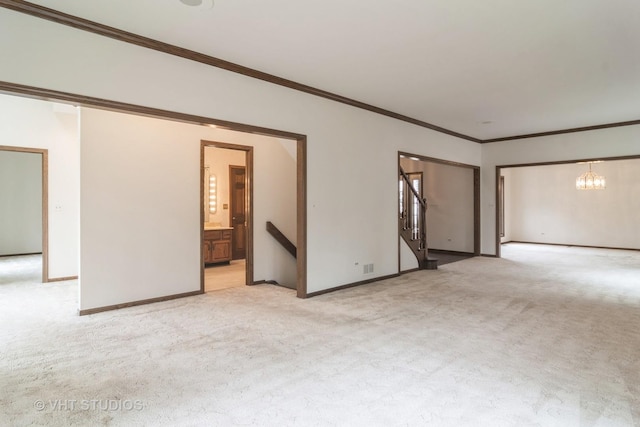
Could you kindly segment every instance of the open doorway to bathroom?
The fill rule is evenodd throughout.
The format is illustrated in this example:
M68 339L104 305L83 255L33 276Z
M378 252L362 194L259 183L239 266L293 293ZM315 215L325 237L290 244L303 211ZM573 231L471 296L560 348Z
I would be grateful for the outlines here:
M202 141L201 146L202 251L203 265L202 279L204 292L208 292L253 284L253 247L252 234L253 214L252 209L253 147L210 141Z

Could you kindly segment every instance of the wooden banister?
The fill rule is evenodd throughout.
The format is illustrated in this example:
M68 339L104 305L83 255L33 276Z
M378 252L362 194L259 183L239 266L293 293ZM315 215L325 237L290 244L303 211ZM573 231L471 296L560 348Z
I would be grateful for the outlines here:
M295 258L297 258L297 248L272 222L268 221L266 223L266 230Z
M426 209L426 200L424 200L411 184L410 180L408 176L401 167L400 171L401 175L408 187L424 209Z
M427 249L426 228L426 220L427 202L414 187L408 174L400 167L400 198L399 233L411 249L417 259L419 264L419 268L433 269L437 269L437 260L428 257Z

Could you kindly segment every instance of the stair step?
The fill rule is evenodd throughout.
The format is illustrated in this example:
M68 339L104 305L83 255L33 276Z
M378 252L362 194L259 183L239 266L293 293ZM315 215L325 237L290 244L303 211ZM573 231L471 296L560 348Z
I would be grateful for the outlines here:
M438 267L438 258L428 257L423 261L423 265L422 267L423 269L432 270L436 270Z

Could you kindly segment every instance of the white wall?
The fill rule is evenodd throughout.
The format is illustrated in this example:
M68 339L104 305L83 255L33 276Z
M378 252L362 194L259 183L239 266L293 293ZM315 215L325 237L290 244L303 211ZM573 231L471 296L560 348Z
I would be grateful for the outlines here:
M297 180L296 145L295 141L270 138L271 142L268 146L261 147L256 142L254 156L254 237L256 265L259 257L263 258L262 265L263 273L262 278L275 281L290 288L296 288L297 274L297 267L296 260L270 235L266 231L266 222L270 221L275 224L286 237L295 244L297 240L297 194L296 190Z
M428 207L426 218L427 222L427 241L429 249L434 249L463 252L474 252L474 190L473 169L426 161L418 161L407 158L401 158L400 162L405 172L423 172L423 195L427 199Z
M0 13L0 54L12 61L5 61L0 69L0 80L51 89L301 133L308 135L308 291L312 292L362 280L362 271L354 266L354 261L376 262L375 277L397 272L396 173L397 152L402 151L474 165L482 164L481 186L482 254L495 254L495 166L639 154L640 125L480 145L271 84L81 31L1 8Z
M636 125L574 133L485 144L482 145L481 193L482 243L482 254L496 254L495 242L496 234L496 185L495 180L496 166L516 165L555 161L593 159L620 156L640 155L640 126Z
M49 279L77 276L78 271L79 177L78 119L76 109L70 106L12 96L0 95L0 145L44 149L48 150L48 204L49 219L48 223L49 233Z
M7 151L0 151L0 256L34 253L42 253L42 155L37 153L30 153Z
M511 239L517 241L621 248L640 249L640 167L640 160L619 160L593 164L593 171L607 178L607 189L595 191L580 191L575 188L575 178L589 169L587 164L568 164L515 168L509 169L512 192L506 201L510 206L510 221L512 225Z
M404 240L405 239L400 238L400 271L403 272L416 269L419 267L418 262L416 257L409 246Z
M274 280L284 284L295 285L296 263L287 252L288 259L280 256L278 243L264 230L267 219L282 223L285 230L295 229L296 214L295 195L296 178L295 163L283 148L283 144L295 144L272 138L118 113L82 108L81 125L81 247L80 310L88 309L157 297L200 290L200 140L221 141L254 147L254 280ZM228 160L235 160L227 157L222 168L228 173Z
M0 13L0 54L11 59L0 70L1 80L243 123L300 133L308 136L307 206L308 210L308 291L312 292L398 272L397 195L397 152L403 151L474 165L480 164L480 145L393 119L233 73L74 29L2 9ZM356 263L375 263L375 274L366 276ZM141 295L159 294L152 281L145 280L147 288ZM107 222L110 218L104 213L96 216L96 221ZM124 255L136 256L132 249L123 248ZM140 272L148 267L138 265Z

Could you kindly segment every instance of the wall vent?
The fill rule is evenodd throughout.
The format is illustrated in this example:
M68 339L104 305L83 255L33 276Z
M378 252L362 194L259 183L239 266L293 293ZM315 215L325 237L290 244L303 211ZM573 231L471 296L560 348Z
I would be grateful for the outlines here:
M363 274L368 274L373 273L374 269L374 264L372 263L370 264L365 264L363 267Z

